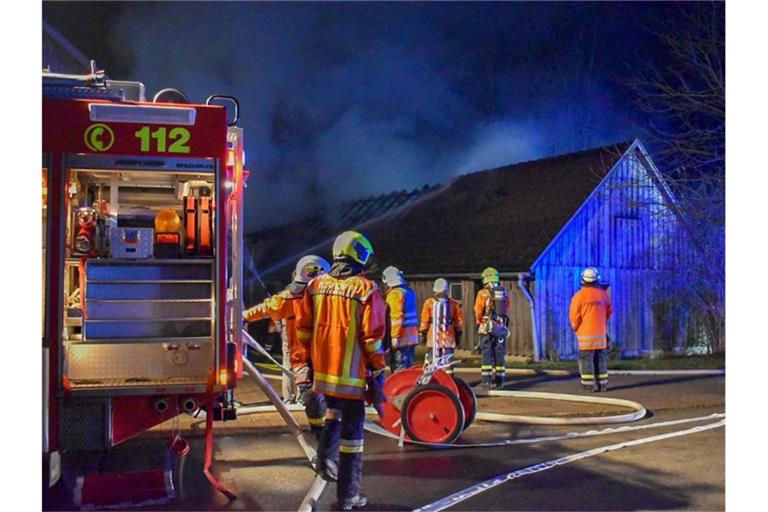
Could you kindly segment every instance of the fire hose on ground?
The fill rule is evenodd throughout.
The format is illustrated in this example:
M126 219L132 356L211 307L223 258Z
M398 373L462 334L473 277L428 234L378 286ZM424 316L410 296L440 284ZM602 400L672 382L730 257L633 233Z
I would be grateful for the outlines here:
M454 443L459 435L474 420L499 423L555 426L578 425L621 424L639 421L648 413L642 404L629 400L606 397L544 392L493 390L475 393L465 382L446 373L438 361L430 366L418 367L396 373L387 380L384 391L388 401L379 423L367 420L365 427L369 432L397 440L401 446L405 443L436 448L452 448L459 449L493 447L558 441L655 428L685 423L724 418L721 414L634 426L624 426L530 438L522 438L480 443ZM605 416L571 416L567 417L529 416L493 412L477 411L476 396L560 401L627 408L630 412ZM251 361L243 360L244 366L273 404L238 408L238 415L278 412L299 443L310 462L317 451L291 412L303 410L301 405L286 405L261 373ZM449 442L424 441L404 427L404 421L419 422L420 414L429 418L427 423L436 424L444 431L446 421L452 424L452 431L458 430L458 435L449 437ZM298 510L312 510L324 489L326 482L317 476ZM265 356L285 375L292 379L292 372L280 364L249 335L244 331L244 342ZM429 408L450 402L452 411L441 420ZM691 375L720 375L719 371L693 371ZM373 407L367 407L367 415L378 414ZM419 400L414 396L424 392L430 393ZM652 375L665 374L653 371Z

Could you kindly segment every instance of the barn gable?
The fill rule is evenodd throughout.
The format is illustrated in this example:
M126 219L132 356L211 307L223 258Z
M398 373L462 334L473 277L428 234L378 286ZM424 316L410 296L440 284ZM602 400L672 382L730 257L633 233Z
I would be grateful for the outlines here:
M594 266L600 269L604 281L610 284L614 314L608 325L616 346L625 353L636 354L651 351L659 335L655 322L654 306L663 292L663 272L673 271L673 266L687 251L687 245L679 232L679 223L672 207L670 193L639 141L634 141L572 217L530 266L536 283L536 325L540 352L554 358L576 357L578 349L568 320L568 306L570 299L579 287L579 274L586 266Z

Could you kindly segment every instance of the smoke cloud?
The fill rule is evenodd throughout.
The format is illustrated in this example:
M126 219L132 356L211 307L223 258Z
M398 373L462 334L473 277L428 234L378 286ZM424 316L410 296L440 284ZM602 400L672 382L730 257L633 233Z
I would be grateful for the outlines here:
M114 57L133 64L128 75L112 78L144 81L149 95L164 87L178 87L197 103L214 93L235 95L241 102L241 122L246 134L247 167L251 172L247 192L246 215L248 232L291 220L348 199L445 182L460 174L624 139L635 133L624 99L614 86L606 86L606 75L632 52L617 57L617 51L638 43L625 35L600 28L601 49L612 36L617 41L609 56L589 60L590 34L579 39L583 51L573 52L572 18L584 17L583 27L600 27L640 9L629 3L613 9L605 4L598 14L595 5L503 3L463 4L165 2L115 3L120 12L108 34L110 47L122 49ZM82 7L82 27L89 26L87 5ZM110 62L99 62L109 72ZM590 126L575 126L582 120Z

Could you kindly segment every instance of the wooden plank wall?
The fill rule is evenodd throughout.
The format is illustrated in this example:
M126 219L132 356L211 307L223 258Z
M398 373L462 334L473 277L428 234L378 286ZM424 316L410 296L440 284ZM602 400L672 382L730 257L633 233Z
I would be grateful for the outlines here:
M536 320L543 352L550 358L575 358L579 352L568 318L568 310L571 297L578 289L580 272L587 266L598 267L604 280L610 283L614 314L609 324L609 333L616 344L626 354L640 354L653 350L662 330L654 325L654 309L657 298L663 296L664 272L672 271L676 260L668 255L682 253L688 249L680 237L670 236L675 230L676 219L663 204L662 197L639 160L627 155L608 179L584 205L546 251L533 269L536 281ZM666 336L682 330L670 330L667 326L664 330ZM680 340L665 340L673 345L679 345Z

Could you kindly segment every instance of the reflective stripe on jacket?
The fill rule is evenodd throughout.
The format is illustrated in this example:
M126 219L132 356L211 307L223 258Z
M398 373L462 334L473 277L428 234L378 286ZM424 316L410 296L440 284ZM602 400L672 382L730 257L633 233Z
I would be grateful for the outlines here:
M433 347L436 340L441 348L455 348L456 344L456 338L463 332L463 316L461 306L459 302L453 299L447 299L439 300L434 297L429 297L422 306L419 330L421 332L427 332L427 347Z
M299 343L296 330L296 314L302 294L295 294L288 290L284 290L279 293L268 298L259 304L244 311L243 316L247 322L252 322L270 318L273 322L282 321L282 333L287 337L291 368L297 368L303 366L308 359L305 354L301 354L305 349L303 345Z
M390 335L393 349L405 347L418 344L418 321L416 303L416 295L414 291L406 286L398 286L389 289L386 294L385 299L387 306L390 323Z
M479 334L489 334L487 327L491 318L489 318L489 312L494 312L499 315L507 316L509 305L509 297L505 288L499 286L492 289L485 287L478 291L474 307L475 318ZM498 293L500 297L494 299L494 293ZM495 311L497 305L493 302L498 302L499 311Z
M386 306L378 287L374 282L360 275L340 279L326 274L313 279L308 285L297 312L297 337L306 349L304 354L312 360L314 372L313 391L340 398L363 399L365 390L367 367L377 370L385 368L382 339L385 334Z
M583 286L573 297L570 304L569 317L572 327L576 334L580 350L595 350L607 348L607 322L612 312L611 303L607 291L598 286Z

